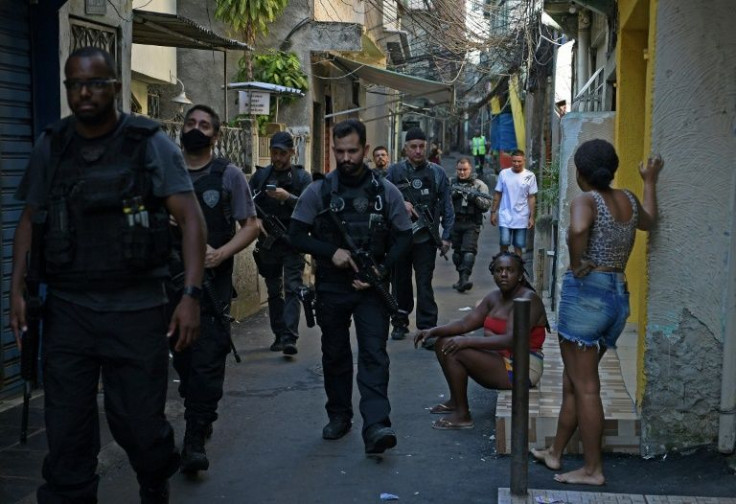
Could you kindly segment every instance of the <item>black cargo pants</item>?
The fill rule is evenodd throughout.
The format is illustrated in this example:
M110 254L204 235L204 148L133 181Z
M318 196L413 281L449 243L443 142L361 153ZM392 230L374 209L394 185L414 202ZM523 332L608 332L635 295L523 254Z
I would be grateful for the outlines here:
M49 450L43 465L43 477L47 482L39 488L37 495L39 504L95 503L98 481L96 471L100 442L98 411L98 384L101 373L104 390L104 406L111 432L115 440L126 452L142 487L154 487L159 485L178 469L179 455L174 445L173 431L164 414L167 387L168 361L167 321L165 306L136 311L116 312L98 312L50 295L46 303L42 352L45 394L44 398L45 418Z
M322 331L322 361L324 377L324 385L327 397L326 409L329 419L352 419L353 362L350 335L351 318L355 325L358 348L358 363L357 382L360 395L359 409L363 419L363 433L369 427L376 424L390 426L390 405L388 397L389 359L386 348L389 326L389 313L378 294L372 289L348 292L329 292L321 291L318 283L317 294L317 321Z
M200 301L201 314L200 323L200 335L193 345L180 351L173 350L177 339L172 337L171 346L173 357L173 365L180 379L179 394L184 399L185 419L206 423L213 423L217 418L218 401L222 398L227 355L230 351L231 328L229 323L223 324L217 320L213 312L213 307L207 302L206 293ZM232 296L232 268L220 270L209 283L216 303L220 306L224 304L228 306L228 314ZM169 293L169 312L172 314L181 297L181 293Z

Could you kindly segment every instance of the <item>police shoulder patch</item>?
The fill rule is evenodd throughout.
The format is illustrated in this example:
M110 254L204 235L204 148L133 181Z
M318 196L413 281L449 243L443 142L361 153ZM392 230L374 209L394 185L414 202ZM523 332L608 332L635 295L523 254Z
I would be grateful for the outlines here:
M220 192L216 190L207 190L202 194L202 198L204 202L208 207L213 208L219 203L220 197Z

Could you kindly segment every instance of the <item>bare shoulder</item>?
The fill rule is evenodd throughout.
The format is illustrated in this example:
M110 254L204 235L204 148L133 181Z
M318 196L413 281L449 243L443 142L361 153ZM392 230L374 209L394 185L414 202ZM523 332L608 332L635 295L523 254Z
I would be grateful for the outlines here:
M571 205L588 206L595 207L595 199L592 192L583 192L575 197L571 202Z

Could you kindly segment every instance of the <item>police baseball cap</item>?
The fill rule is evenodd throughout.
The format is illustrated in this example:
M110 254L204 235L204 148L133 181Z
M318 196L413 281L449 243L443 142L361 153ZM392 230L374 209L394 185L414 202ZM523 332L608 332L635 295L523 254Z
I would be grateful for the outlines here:
M274 148L286 151L294 148L294 144L293 139L290 133L282 131L276 133L271 137L270 144L270 148Z

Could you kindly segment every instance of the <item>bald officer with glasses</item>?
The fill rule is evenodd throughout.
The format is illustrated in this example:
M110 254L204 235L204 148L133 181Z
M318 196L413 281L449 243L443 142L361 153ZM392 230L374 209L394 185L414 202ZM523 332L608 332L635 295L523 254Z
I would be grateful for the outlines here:
M65 64L67 99L73 114L49 127L38 140L16 197L26 203L14 237L10 319L17 340L26 328L24 281L27 270L26 259L37 223L44 222L36 241L44 244L42 259L48 291L44 309L43 360L45 422L49 450L43 465L44 484L37 490L38 503L95 502L99 478L96 471L100 442L97 408L98 381L101 375L105 393L105 408L112 436L124 448L137 475L142 503L169 503L168 478L179 468L180 456L174 445L173 431L164 414L167 387L168 337L178 331L177 350L187 347L199 336L200 298L205 250L205 225L180 149L150 120L121 113L114 106L121 87L112 58L105 51L89 47L73 51ZM166 320L164 281L168 277L169 217L173 215L182 231L185 268L185 293L170 319Z

